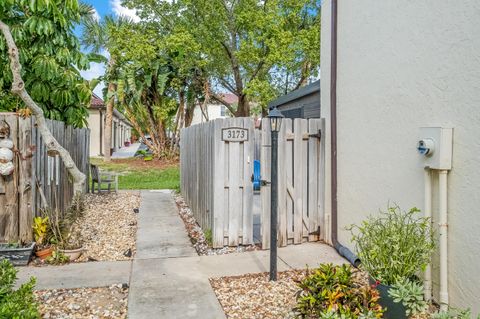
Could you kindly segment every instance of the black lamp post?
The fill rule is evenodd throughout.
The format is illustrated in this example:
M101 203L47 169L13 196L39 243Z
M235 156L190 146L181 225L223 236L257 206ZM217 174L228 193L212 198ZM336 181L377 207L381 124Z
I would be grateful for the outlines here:
M278 176L277 172L278 166L278 134L280 130L282 121L284 117L282 113L276 108L274 108L269 113L268 117L270 122L271 134L271 222L270 251L270 281L277 281L277 234L278 212Z

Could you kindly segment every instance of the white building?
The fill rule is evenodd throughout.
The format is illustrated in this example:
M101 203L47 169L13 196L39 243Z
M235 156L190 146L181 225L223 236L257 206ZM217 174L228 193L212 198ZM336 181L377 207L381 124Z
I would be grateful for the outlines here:
M206 109L203 113L199 104L195 107L192 121L191 125L193 125L205 122L219 118L231 117L230 113L226 106L222 104L212 100L211 102L207 104ZM222 97L227 103L235 105L235 103L238 103L238 97L233 94L221 94Z
M404 209L424 206L424 172L423 159L416 149L420 127L445 127L454 129L453 146L453 166L448 175L448 289L450 305L454 307L471 308L474 314L480 313L480 276L478 269L480 262L480 171L478 163L480 158L480 0L450 1L427 0L423 1L371 0L324 0L322 6L321 93L322 117L326 118L327 125L325 135L327 160L326 173L326 220L332 217L334 197L338 204L338 238L341 243L351 248L350 235L345 226L362 221L366 216L386 207L388 201L397 203ZM335 175L332 154L332 123L337 125L337 197L331 180ZM439 225L438 173L433 173L433 225ZM434 298L439 302L439 254L433 257ZM331 8L332 1L338 4L336 20ZM337 31L336 36L331 27L336 21ZM335 69L335 51L337 64ZM329 94L336 91L336 96Z
M104 139L105 125L105 119L106 107L104 101L93 93L91 104L89 110L88 126L90 130L90 156L103 156L105 153ZM128 120L118 110L114 109L112 128L112 139L111 146L114 152L123 147L125 142L129 142L131 139L132 126Z

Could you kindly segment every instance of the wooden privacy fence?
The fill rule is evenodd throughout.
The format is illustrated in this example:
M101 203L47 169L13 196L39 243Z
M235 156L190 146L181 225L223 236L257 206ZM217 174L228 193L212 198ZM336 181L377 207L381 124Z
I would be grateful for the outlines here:
M58 155L49 156L40 134L35 126L34 118L23 119L12 113L0 113L0 123L6 122L10 128L10 138L14 142L14 146L17 150L14 161L15 167L14 173L9 176L0 177L0 241L19 241L27 242L32 240L32 223L33 217L38 215L42 206L40 194L38 189L41 188L46 197L49 206L62 212L70 205L73 195L73 185L61 160ZM47 125L58 142L69 151L74 161L82 172L88 175L89 155L89 129L75 129L66 125L62 122L47 120ZM86 183L86 191L88 191L88 183Z
M321 133L324 128L324 119L284 119L279 133L278 162L278 245L283 246L322 239L324 212L323 206L324 200L324 145L321 141ZM270 126L267 119L262 120L261 178L270 180L271 170L271 139ZM261 219L262 248L266 249L270 247L270 185L261 187L262 214Z
M183 129L181 133L180 148L181 174L181 190L187 203L191 208L198 222L203 229L212 231L213 247L218 248L225 245L236 246L241 244L245 245L253 243L253 191L251 179L253 172L254 144L254 121L250 118L232 118L230 119L218 119Z

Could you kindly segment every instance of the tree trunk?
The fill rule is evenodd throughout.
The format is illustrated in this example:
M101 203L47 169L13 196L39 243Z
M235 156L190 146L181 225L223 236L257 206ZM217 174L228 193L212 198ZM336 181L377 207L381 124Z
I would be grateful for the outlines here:
M59 152L58 153L65 167L73 180L74 195L81 194L85 191L85 186L86 176L78 168L67 150L62 147L54 137L46 125L46 123L43 111L33 100L29 94L25 89L25 85L21 75L21 66L19 58L19 51L12 36L9 26L0 20L0 28L6 40L9 51L10 67L13 75L12 92L15 95L19 96L25 104L32 112L35 117L37 127L41 135L48 150Z
M105 125L104 144L105 148L104 161L107 162L111 162L112 136L113 115L114 105L114 97L112 96L108 101L106 108ZM112 83L108 83L108 92L113 94L115 90L115 85Z
M250 115L250 105L247 97L243 94L242 93L239 97L238 106L237 110L235 114L236 117L249 117Z

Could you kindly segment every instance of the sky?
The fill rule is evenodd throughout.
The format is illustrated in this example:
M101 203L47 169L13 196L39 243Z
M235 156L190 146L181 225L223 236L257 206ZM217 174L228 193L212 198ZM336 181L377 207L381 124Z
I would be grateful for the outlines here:
M137 21L140 19L136 16L135 11L126 8L121 5L121 0L85 0L83 1L92 5L93 5L98 15L98 19L100 19L106 15L121 15L130 17L133 21ZM85 71L81 71L82 76L86 79L89 80L96 78L104 74L105 70L105 65L97 63L90 63L90 69ZM102 91L104 87L104 83L100 83L95 89L94 91L98 96L103 97ZM108 57L108 52L103 52L104 55ZM76 34L80 34L80 30L76 30Z

